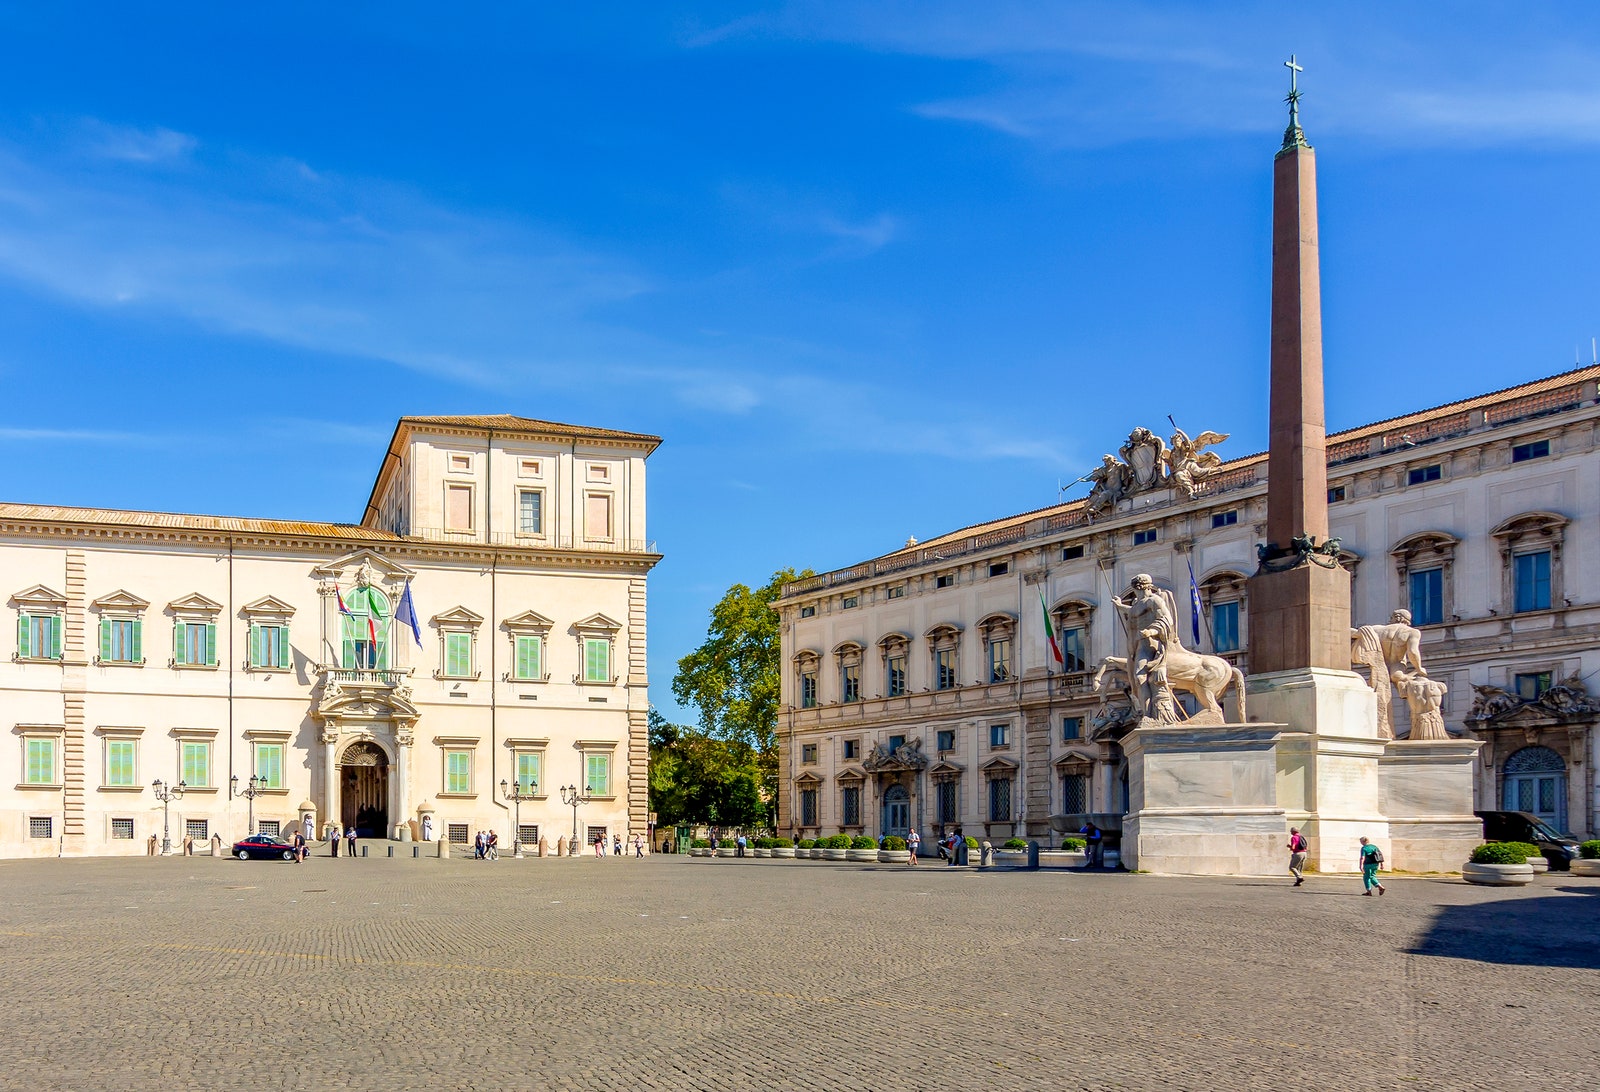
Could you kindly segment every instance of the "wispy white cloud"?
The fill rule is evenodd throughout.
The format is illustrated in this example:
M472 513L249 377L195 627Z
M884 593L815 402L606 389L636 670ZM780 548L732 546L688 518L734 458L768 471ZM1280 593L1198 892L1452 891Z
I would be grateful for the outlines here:
M80 129L84 150L91 155L110 160L141 164L150 164L187 159L198 145L197 139L191 135L160 127L147 129L114 125L95 119L84 119Z
M820 213L816 219L817 227L822 231L851 245L852 249L864 254L875 252L893 241L899 232L901 224L893 215L880 214L865 221L851 222L831 213Z
M165 436L127 432L58 428L0 426L0 441L29 442L53 442L137 445L153 445L167 442L172 438Z

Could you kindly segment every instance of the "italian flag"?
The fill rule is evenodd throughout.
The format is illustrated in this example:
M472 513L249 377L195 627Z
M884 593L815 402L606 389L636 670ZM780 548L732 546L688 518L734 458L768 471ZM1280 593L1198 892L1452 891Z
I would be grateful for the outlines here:
M1064 667L1064 657L1051 622L1048 610L1042 592L1040 593L1041 607L1043 615L1045 632L1052 655L1057 665Z

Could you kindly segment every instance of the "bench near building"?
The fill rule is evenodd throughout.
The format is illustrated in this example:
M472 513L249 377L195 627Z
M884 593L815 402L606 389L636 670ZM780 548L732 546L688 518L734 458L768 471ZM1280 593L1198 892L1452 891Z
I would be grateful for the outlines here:
M1191 641L1190 571L1199 597L1199 646L1245 669L1250 610L1245 587L1265 532L1266 455L1224 461L1187 491L1169 486L1138 491L1095 515L1083 500L974 526L786 586L781 599L780 830L800 836L855 830L878 836L962 826L969 835L1052 839L1051 814L1124 813L1128 806L1127 764L1092 681L1099 662L1123 651L1121 628L1110 602L1141 572L1175 594L1185 644ZM1596 703L1583 683L1600 669L1600 368L1586 368L1331 435L1327 452L1331 528L1352 578L1352 625L1385 624L1396 608L1410 609L1428 675L1448 686L1442 710L1450 733L1484 740L1475 772L1478 807L1529 811L1583 837L1596 836ZM1141 427L1123 450L1133 469L1156 437ZM1410 730L1404 701L1391 708L1397 736ZM1063 654L1058 666L1046 637L1046 616Z
M645 534L645 461L659 437L503 416L403 417L395 430L360 522L352 525L0 503L0 572L13 624L0 628L0 707L12 744L0 749L0 856L141 853L169 822L172 841L241 838L249 825L284 834L311 811L319 835L330 821L368 838L418 837L426 819L434 837L468 844L478 829L509 832L517 815L523 843L570 833L575 811L561 802L561 786L579 787L590 799L576 813L584 837L646 831L646 577L659 558ZM164 810L153 782L183 787Z

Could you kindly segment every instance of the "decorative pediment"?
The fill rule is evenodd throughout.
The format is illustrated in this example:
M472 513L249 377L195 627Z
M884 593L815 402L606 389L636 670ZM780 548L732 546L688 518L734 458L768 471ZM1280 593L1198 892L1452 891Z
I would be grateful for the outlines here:
M484 620L483 616L461 605L459 605L432 617L431 621L438 629L459 631L477 629Z
M943 622L930 627L923 636L930 641L937 641L958 638L964 628L960 623Z
M798 775L795 779L796 783L801 786L813 788L819 786L822 782L822 778L813 771L808 770Z
M125 590L119 590L92 601L91 606L103 614L141 614L150 606L149 602Z
M817 650L808 648L797 651L794 658L797 664L803 669L809 667L813 667L819 662L821 653Z
M67 604L67 597L41 584L37 584L13 595L10 602L16 609L24 611L52 612L63 609Z
M897 631L892 631L879 638L877 645L886 652L902 650L908 648L913 636L909 634Z
M986 774L990 775L1007 774L1015 773L1019 768L1019 764L1014 760L1003 755L995 755L981 765L980 769Z
M1011 633L1014 629L1018 618L1013 612L992 612L977 623L980 632L986 636Z
M928 759L922 750L920 737L892 749L888 742L875 744L862 765L867 772L875 773L922 770L928 765Z
M840 770L835 776L835 780L842 781L860 781L865 780L865 772L858 767L852 766L846 766Z
M862 643L854 639L845 639L833 648L833 655L840 657L851 655L859 656L863 649Z
M274 596L268 595L242 607L240 613L246 617L281 618L285 619L292 616L296 610L294 606Z
M1055 761L1054 766L1058 773L1064 774L1069 773L1087 772L1092 768L1093 760L1090 756L1076 752L1068 752Z
M319 578L343 581L354 578L357 572L365 567L370 577L389 583L399 583L416 575L416 571L382 556L369 549L362 549L342 556L312 570L312 575Z
M224 609L223 605L200 593L196 592L170 602L166 609L176 615L189 615L216 616Z
M597 613L573 624L572 631L579 633L600 633L613 634L621 630L622 624L601 613Z
M932 766L929 772L934 781L945 781L957 779L962 776L965 771L964 767L948 760L942 759Z
M1540 536L1554 539L1570 520L1556 513L1545 511L1539 511L1517 515L1501 523L1490 532L1493 537L1514 543L1523 538L1531 536Z
M392 721L398 729L409 730L421 714L412 701L410 688L405 686L390 686L377 681L367 682L359 680L330 683L312 713L314 719L324 723L325 732L358 728L369 731L373 721Z
M504 620L501 626L507 630L533 633L550 631L554 623L549 619L533 610L529 609Z
M1429 530L1410 535L1395 544L1390 553L1398 558L1413 558L1430 554L1442 557L1448 556L1459 543L1459 539L1447 532L1438 530Z

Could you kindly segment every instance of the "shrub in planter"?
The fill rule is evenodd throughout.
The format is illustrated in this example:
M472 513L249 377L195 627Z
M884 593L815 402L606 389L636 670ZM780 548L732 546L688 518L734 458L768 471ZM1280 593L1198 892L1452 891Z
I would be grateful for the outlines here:
M885 850L896 851L904 851L908 849L907 840L898 836L889 836L884 838L882 843L881 848Z
M1062 840L1062 849L1068 851L1074 851L1081 852L1086 849L1086 839L1069 837Z
M1010 838L1002 844L1001 849L1008 851L1024 851L1028 848L1028 844L1024 839L1018 838Z
M824 848L837 849L849 849L851 845L851 837L845 834L841 833L829 837L823 842Z
M793 840L787 837L777 837L769 840L772 848L794 848L795 844Z
M1581 859L1594 860L1600 859L1600 840L1590 840L1580 844L1579 848Z
M1505 842L1497 842L1477 846L1471 857L1471 864L1524 864L1529 856L1539 856L1538 848L1525 843Z
M815 839L805 838L798 841L797 848L807 850L812 850L816 845Z
M875 839L869 836L859 835L850 839L848 848L861 850L864 849L878 849L878 844Z
M971 836L967 836L964 838L966 847L970 850L975 850L980 848L978 840Z
M690 841L691 848L710 848L710 843L709 839L703 838L695 838Z

